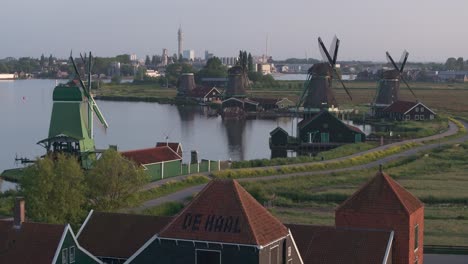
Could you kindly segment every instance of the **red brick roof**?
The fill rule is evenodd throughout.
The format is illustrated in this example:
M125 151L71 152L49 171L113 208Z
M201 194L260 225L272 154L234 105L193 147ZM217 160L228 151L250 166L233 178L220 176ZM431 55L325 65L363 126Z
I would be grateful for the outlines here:
M154 235L158 233L163 227L169 223L172 217L151 216L114 213L93 212L81 230L77 239L81 246L86 249L95 256L121 258L128 258L132 255Z
M132 160L138 164L141 165L156 163L162 162L164 161L179 160L182 158L168 146L163 146L161 147L155 147L151 148L128 151L121 152L122 156L126 157L127 159Z
M184 210L166 227L160 233L160 238L166 238L183 239L205 241L211 241L237 244L260 245L265 245L287 235L289 230L277 219L273 216L260 204L243 188L234 180L213 180L206 186Z
M378 172L375 176L359 190L339 206L336 210L339 211L343 210L364 213L376 213L380 212L395 213L405 213L409 215L424 206L422 202L405 189L388 175L382 172Z
M324 263L331 264L342 264L347 263L366 264L383 263L386 251L391 238L391 231L354 229L339 228L328 226L296 225L294 224L285 224L290 230L294 239L304 264L320 264Z
M22 224L20 229L13 229L13 221L0 221L0 263L52 263L54 256L66 227L66 225L50 224L36 223L26 222Z
M405 113L417 104L417 102L401 101L396 101L389 106L387 107L383 110L384 112L401 113Z

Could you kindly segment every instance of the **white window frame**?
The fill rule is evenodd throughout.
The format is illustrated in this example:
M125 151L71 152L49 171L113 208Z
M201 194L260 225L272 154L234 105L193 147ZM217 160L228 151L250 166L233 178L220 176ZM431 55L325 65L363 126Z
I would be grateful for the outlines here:
M64 248L63 250L62 248L62 264L68 264L68 248Z
M408 113L405 117L405 120L411 120L411 117Z
M420 112L424 112L424 107L421 107L421 108Z
M75 246L70 246L69 251L69 263L75 263L76 255L76 253L75 255L76 251Z
M418 246L414 248L414 252L417 252L419 248L420 244L419 237L419 224L416 224L414 228L415 236L415 240L412 246ZM418 231L416 235L416 230ZM417 241L417 245L416 245L416 241Z
M420 119L419 117L420 120L425 120L425 119L424 115L420 115Z
M205 251L218 252L219 254L219 263L222 264L222 259L221 254L222 254L221 250L216 250L200 249L196 249L195 252L195 264L199 264L197 262L197 255L198 251Z
M419 115L415 115L414 118L414 120L419 120Z
M415 109L416 112L419 112L419 108L417 106Z
M271 264L271 253L273 249L278 248L276 258L276 263L280 263L279 258L279 245L275 245L275 246L270 247L269 256L269 263Z
M434 115L431 114L430 116L430 120L433 120L434 119Z

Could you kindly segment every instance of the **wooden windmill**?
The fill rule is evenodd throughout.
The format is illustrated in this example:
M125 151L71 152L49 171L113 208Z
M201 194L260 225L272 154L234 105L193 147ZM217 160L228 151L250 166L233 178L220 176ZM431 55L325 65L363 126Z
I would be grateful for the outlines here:
M85 84L82 79L72 55L70 55L70 59L73 65L76 75L76 79L66 84L60 84L54 88L53 95L53 105L48 137L38 142L38 144L46 148L48 154L60 152L76 155L83 168L90 168L93 162L96 158L96 152L93 134L93 116L96 115L102 125L106 128L109 126L91 94L91 84L92 56L89 52L89 58L82 57L87 73L87 83Z
M320 37L318 39L319 47L325 62L314 64L308 71L307 81L304 84L304 89L297 106L304 106L305 111L318 111L331 108L338 106L332 86L332 79L337 78L346 92L351 101L352 99L351 95L341 78L340 74L338 73L336 65L338 52L340 41L335 37L331 46L330 52L326 49L324 44Z
M402 55L398 66L390 54L386 51L386 56L388 61L394 69L385 71L383 73L383 78L379 82L377 90L376 95L373 102L374 107L379 108L386 107L400 99L400 81L403 81L415 98L416 96L406 81L403 76L403 71L407 61L409 54L407 51L404 51Z

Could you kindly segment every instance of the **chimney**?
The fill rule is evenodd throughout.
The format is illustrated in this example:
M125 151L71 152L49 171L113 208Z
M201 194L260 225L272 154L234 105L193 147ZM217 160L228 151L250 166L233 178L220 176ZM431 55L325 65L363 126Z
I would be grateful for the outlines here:
M20 229L22 224L25 220L25 202L23 197L16 197L15 201L14 210L14 228Z

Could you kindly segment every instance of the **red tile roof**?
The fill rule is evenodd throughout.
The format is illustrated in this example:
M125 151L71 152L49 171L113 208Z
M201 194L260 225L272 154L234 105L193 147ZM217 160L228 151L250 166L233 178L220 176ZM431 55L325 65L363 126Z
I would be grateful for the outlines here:
M347 124L345 124L349 129L355 132L363 134L365 133L357 127Z
M176 142L157 142L156 145L156 147L168 146L170 148L180 156L182 156L182 147L180 143Z
M339 211L343 210L364 213L371 213L384 212L399 213L403 212L409 215L424 206L422 202L405 189L388 175L382 172L378 172L375 176L359 190L339 206L336 210Z
M383 263L386 251L391 238L391 231L354 229L340 228L329 226L319 226L305 225L285 224L290 230L294 239L304 264L320 264L324 263L331 264L342 264L347 263L366 264Z
M265 245L287 235L288 233L287 228L277 219L273 216L260 204L243 188L234 180L212 180L179 215L175 217L173 221L161 231L159 236L162 238L167 238L222 242L227 243L255 245Z
M20 229L13 229L13 221L0 221L0 263L52 263L54 257L62 236L66 228L66 225L50 224L36 223L26 222L22 224Z
M220 93L216 88L212 87L197 87L190 92L190 96L200 98L202 98L206 96L214 89L216 93L215 95L219 95Z
M78 241L82 247L89 251L93 255L101 257L128 258L132 255L154 235L158 233L163 227L169 223L172 217L150 216L115 213L93 212L78 236Z
M160 147L155 147L151 148L128 151L121 152L122 156L126 157L127 159L132 160L138 164L141 165L156 163L166 161L179 160L182 158L168 146L164 146Z
M383 110L384 112L401 113L405 113L417 104L417 102L401 101L396 101L389 106L387 107Z

